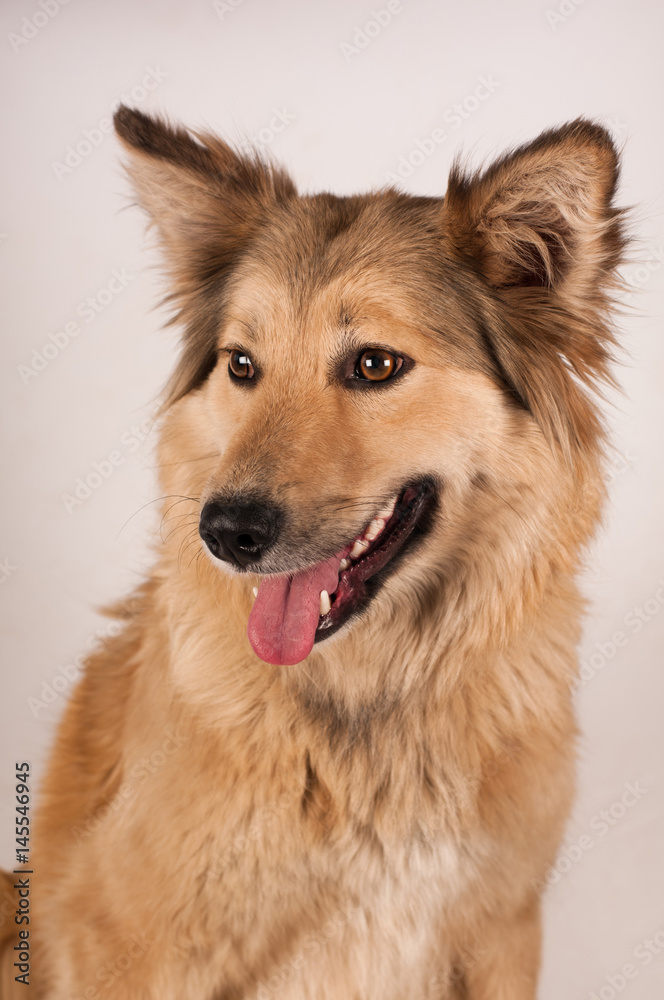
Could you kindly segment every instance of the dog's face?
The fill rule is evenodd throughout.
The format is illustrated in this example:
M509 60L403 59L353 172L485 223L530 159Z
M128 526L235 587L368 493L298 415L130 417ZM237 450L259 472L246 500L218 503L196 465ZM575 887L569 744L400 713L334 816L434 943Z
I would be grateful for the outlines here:
M621 237L608 208L616 177L614 152L601 129L577 124L515 154L472 182L454 174L445 202L384 192L360 198L298 197L285 176L239 158L211 136L198 145L186 133L121 109L116 126L134 155L133 175L141 199L155 218L168 253L188 334L182 362L172 384L171 454L182 456L170 487L200 500L200 543L220 570L261 577L248 635L258 656L272 663L297 663L319 642L355 623L387 591L393 604L462 561L475 546L492 543L486 521L518 502L531 546L556 498L555 487L597 449L595 413L569 370L582 378L603 373L606 334L595 317L604 306L599 280L611 272Z
M371 231L376 204L358 205L353 231L322 240L316 200L299 206L298 218L275 219L254 248L256 255L239 266L229 288L218 340L218 362L199 392L200 426L208 446L219 451L218 465L203 487L200 533L212 556L231 570L282 576L261 584L249 627L255 650L271 662L299 662L315 642L328 638L375 599L382 584L400 568L434 562L439 545L421 545L439 521L441 493L465 491L488 466L488 455L507 435L506 424L525 416L490 379L475 331L465 332L461 306L450 275L440 272L446 306L438 331L417 284L423 274L408 243L417 234L390 220L389 204L383 208L382 232ZM445 328L451 343L465 341L466 364L445 346ZM289 633L279 646L273 637Z

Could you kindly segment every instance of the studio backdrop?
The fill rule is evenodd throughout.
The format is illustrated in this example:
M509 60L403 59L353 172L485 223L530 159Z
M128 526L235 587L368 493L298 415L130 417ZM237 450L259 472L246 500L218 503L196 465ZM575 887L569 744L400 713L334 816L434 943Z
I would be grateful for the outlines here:
M132 200L111 118L119 102L216 132L286 166L301 190L346 194L393 185L413 194L441 196L455 156L475 166L553 126L583 115L604 124L623 153L618 203L629 207L630 257L624 266L615 390L608 393L603 409L611 429L610 496L602 531L588 555L582 585L588 600L577 697L581 734L577 801L545 898L545 948L541 998L656 1000L664 988L664 726L664 584L662 428L664 424L664 135L662 127L664 7L654 0L476 0L470 3L429 0L327 0L323 2L248 0L7 0L2 6L3 179L0 237L3 294L2 435L2 517L0 521L0 612L3 636L0 779L0 864L15 865L14 763L31 761L36 791L62 710L78 679L84 655L114 626L98 610L129 592L141 579L158 534L152 429L159 393L177 357L177 329L162 329L169 315L153 239ZM2 901L0 920L13 919Z

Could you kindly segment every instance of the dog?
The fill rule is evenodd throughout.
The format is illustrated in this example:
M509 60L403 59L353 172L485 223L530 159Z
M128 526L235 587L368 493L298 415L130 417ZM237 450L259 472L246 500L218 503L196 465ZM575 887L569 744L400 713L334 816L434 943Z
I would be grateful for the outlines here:
M90 657L61 723L36 815L31 989L40 999L251 1000L534 1000L540 963L540 899L573 801L576 727L572 703L583 604L574 580L603 509L606 437L596 392L608 381L615 339L610 312L626 244L624 217L614 202L620 162L607 130L583 118L552 129L475 172L454 164L444 198L413 196L388 188L364 196L300 195L286 172L221 140L121 106L114 118L136 197L157 231L183 336L181 357L165 392L158 451L162 522L153 571L132 597L114 610L118 628Z

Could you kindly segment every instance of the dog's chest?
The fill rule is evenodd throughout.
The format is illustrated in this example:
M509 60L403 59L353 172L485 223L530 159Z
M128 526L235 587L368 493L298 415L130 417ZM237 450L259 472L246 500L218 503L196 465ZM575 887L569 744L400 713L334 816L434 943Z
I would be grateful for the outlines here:
M367 844L363 837L332 845L322 845L298 859L286 851L280 859L278 831L273 829L269 859L264 844L238 841L235 850L239 853L215 883L207 882L207 901L199 896L198 905L213 912L221 897L225 914L211 945L210 982L225 983L229 964L238 950L252 980L247 997L279 996L281 1000L328 999L357 996L399 1000L405 996L428 997L429 983L437 968L444 948L445 911L468 883L467 865L454 845L444 840L387 849ZM226 930L233 928L232 946Z
M257 983L287 1000L316 996L318 1000L356 995L359 985L367 984L362 996L384 998L410 996L428 997L428 984L443 949L445 912L464 894L473 878L474 866L467 844L462 850L449 833L420 831L414 837L386 839L374 828L352 824L313 834L309 817L285 807L265 814L234 841L208 885L208 900L213 909L222 896L227 919L243 937L248 951L259 957L254 968ZM270 943L280 958L263 962ZM226 959L219 953L220 971Z

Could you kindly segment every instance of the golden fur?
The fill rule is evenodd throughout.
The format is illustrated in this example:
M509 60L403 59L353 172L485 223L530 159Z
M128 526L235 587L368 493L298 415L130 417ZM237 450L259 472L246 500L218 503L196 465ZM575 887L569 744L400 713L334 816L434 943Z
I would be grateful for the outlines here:
M618 160L606 131L582 119L549 132L473 176L454 168L445 200L409 197L390 189L361 197L299 196L284 173L238 155L223 143L122 107L115 119L135 188L161 239L184 334L183 355L166 395L159 449L164 535L149 579L118 612L124 627L91 656L62 721L40 801L35 848L33 995L49 1000L76 998L351 1000L534 1000L540 958L540 888L555 857L574 792L575 722L571 705L582 604L573 579L599 516L603 494L601 425L590 389L609 374L608 294L624 243L613 200ZM294 666L270 666L255 655L246 637L256 575L226 571L205 552L197 530L202 503L219 492L263 491L291 513L279 556L294 571L317 561L354 536L404 481L433 476L439 492L429 532L405 557L361 616ZM416 362L397 385L352 392L331 373L331 358L366 344L384 345ZM263 376L251 390L232 384L221 349L239 342L260 360Z

